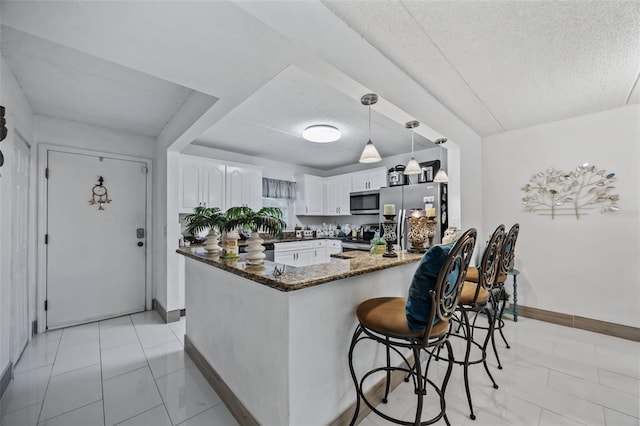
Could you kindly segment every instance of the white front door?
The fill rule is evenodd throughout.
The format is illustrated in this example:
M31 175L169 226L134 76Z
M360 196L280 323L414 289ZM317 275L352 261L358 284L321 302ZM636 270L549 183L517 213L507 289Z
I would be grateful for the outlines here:
M47 157L48 176L47 183L47 289L46 294L47 316L47 327L51 329L145 310L146 290L146 193L147 183L146 164L142 162L49 150ZM111 202L103 205L103 210L99 209L100 203L90 204L93 189L101 176L104 180L103 185Z
M14 153L12 167L12 225L11 237L13 253L11 264L11 278L12 300L11 312L12 336L11 346L12 350L12 361L16 363L28 341L30 331L28 309L28 261L29 257L28 248L28 223L29 211L28 207L30 151L26 141L15 131L16 136L14 146Z

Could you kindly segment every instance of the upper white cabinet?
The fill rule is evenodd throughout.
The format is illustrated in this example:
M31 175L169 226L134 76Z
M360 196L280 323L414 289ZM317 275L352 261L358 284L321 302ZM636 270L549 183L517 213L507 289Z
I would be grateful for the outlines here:
M375 168L353 173L351 175L351 192L355 192L373 190L379 189L387 186L387 171L385 167L379 167Z
M324 214L328 216L350 215L350 203L351 181L351 174L346 174L344 175L339 175L328 178L325 178L325 205Z
M179 203L180 213L192 213L194 208L199 206L206 207L218 207L223 211L233 206L248 206L255 210L260 209L262 204L262 173L260 169L249 166L231 164L194 156L181 155L180 159L179 182Z
M262 173L260 170L234 166L227 166L226 171L226 208L241 206L246 206L258 211L262 205Z
M320 216L324 215L324 178L310 175L300 175L296 177L296 215L315 215Z

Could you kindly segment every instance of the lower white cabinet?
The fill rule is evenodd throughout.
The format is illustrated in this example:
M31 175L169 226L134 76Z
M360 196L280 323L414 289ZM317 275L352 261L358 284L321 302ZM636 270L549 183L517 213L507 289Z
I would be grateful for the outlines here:
M331 254L337 253L341 253L342 251L342 242L339 240L325 240L326 242L326 251L327 259L329 258Z
M309 240L307 241L301 241L278 243L274 243L274 262L292 266L300 267L329 262L329 254L327 251L327 240Z

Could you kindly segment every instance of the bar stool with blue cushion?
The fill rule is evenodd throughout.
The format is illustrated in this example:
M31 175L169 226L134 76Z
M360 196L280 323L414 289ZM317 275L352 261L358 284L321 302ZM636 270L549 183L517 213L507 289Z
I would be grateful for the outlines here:
M469 229L454 243L432 247L424 255L414 275L407 299L399 297L385 297L366 300L358 306L356 312L359 323L354 333L349 351L348 360L357 395L356 406L351 425L357 422L360 409L360 398L375 413L390 422L406 425L426 425L434 423L444 417L446 424L450 424L446 415L445 392L453 364L453 353L448 339L450 332L449 321L456 309L467 268L471 259L476 239L476 229ZM415 419L410 422L388 416L377 409L375 404L369 401L364 392L366 379L379 372L386 372L385 392L381 402L386 403L390 391L391 373L396 372L406 375L405 382L412 380L417 400ZM386 365L368 370L359 381L354 369L354 351L358 343L364 340L370 340L385 345ZM448 349L449 356L447 372L440 387L426 377L433 352L444 346ZM427 392L427 385L434 389L440 400L440 412L430 419L421 421L424 398ZM430 354L423 373L420 359L420 353L424 350ZM399 366L391 366L391 350L403 360Z
M460 317L455 320L460 321L464 332L462 336L456 334L452 335L466 338L466 348L464 361L457 359L453 362L464 366L464 381L470 412L470 418L475 419L470 391L468 369L470 365L482 363L495 389L499 388L490 372L486 360L486 350L492 335L497 315L496 304L491 302L492 295L491 290L495 282L501 263L500 255L505 237L505 230L504 225L499 225L493 233L484 251L478 274L478 282L473 282L465 280L458 303L458 310ZM486 314L488 327L476 327L476 322L480 313ZM470 355L472 346L479 348L482 355L477 359L470 360ZM481 340L476 338L476 329L486 329L486 334ZM469 320L470 313L474 315L473 323Z

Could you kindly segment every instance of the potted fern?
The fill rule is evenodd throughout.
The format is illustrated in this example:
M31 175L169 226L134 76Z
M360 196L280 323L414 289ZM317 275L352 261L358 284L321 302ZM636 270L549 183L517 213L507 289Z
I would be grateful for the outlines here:
M282 212L279 208L267 207L262 208L256 211L248 207L243 206L241 207L232 207L227 210L225 214L225 222L222 229L226 231L231 231L239 228L252 231L251 236L247 241L247 254L246 259L249 264L262 264L266 255L263 253L265 249L263 245L264 241L260 236L259 231L260 231L276 236L281 234L286 225L282 217ZM232 257L237 254L228 250L225 256Z
M208 232L207 238L207 243L205 247L205 251L212 253L220 251L219 240L220 233L223 229L226 221L226 216L218 207L195 207L193 213L186 216L185 219L186 229L194 236L201 236L203 232Z

